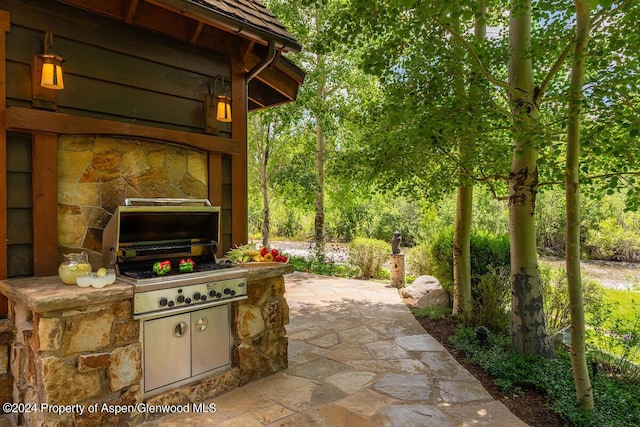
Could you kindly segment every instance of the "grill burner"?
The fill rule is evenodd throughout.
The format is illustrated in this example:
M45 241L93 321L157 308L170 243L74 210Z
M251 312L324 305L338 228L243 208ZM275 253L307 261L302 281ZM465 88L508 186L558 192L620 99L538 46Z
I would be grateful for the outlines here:
M121 274L131 279L140 280L155 278L176 276L187 277L190 273L180 273L178 268L180 259L170 259L172 267L172 270L167 274L163 276L159 276L152 271L152 265L148 262L140 265L128 266L123 269L121 266ZM233 268L235 266L231 264L219 264L211 260L202 260L194 259L194 266L193 273L197 273Z

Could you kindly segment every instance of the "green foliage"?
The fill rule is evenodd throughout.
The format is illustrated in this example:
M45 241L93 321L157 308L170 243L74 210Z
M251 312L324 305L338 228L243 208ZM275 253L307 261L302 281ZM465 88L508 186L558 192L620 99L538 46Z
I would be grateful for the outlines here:
M497 236L487 232L478 232L472 231L470 244L471 262L471 277L476 279L485 274L490 273L493 269L502 267L510 264L510 252L509 235L503 235ZM429 254L429 262L431 266L433 275L438 278L442 286L451 291L453 284L453 231L450 229L440 233L437 238L433 241Z
M399 230L403 238L403 246L412 246L416 240L420 240L424 232L422 228L424 213L422 207L416 202L400 196L378 193L370 194L371 189L366 187L366 194L360 194L358 190L345 186L341 191L332 191L327 199L326 222L327 235L330 240L348 242L359 236L364 236L390 242L394 231Z
M469 325L482 325L492 330L503 333L507 333L509 329L510 315L510 290L509 269L504 267L481 275L473 287L472 292L473 307L471 318L467 320Z
M536 221L537 225L536 232L536 236L537 246L541 253L556 256L564 256L565 252L566 219L565 204L565 197L561 190L554 190L540 193L536 204Z
M411 308L411 311L415 318L428 318L433 319L441 317L444 315L448 315L451 314L451 307L433 306L428 306L421 308Z
M356 278L359 271L345 264L333 262L328 262L325 260L319 260L315 258L306 259L305 257L291 256L289 261L293 266L295 271L311 273L321 275L348 278Z
M640 382L640 307L638 303L638 294L634 292L606 290L608 310L590 319L593 328L587 331L587 338L590 342L590 346L602 351L593 353L593 358L614 367L628 377L633 377ZM624 293L624 297L620 299L620 293Z
M570 326L571 322L570 315L570 308L568 298L568 293L567 274L565 269L554 269L546 263L542 262L540 268L545 315L547 332L552 335ZM598 319L610 311L610 305L606 303L604 296L605 289L597 282L593 280L582 279L582 287L585 315L587 319Z
M406 253L406 260L408 267L408 272L417 276L430 274L432 270L429 261L429 251L430 245L425 242L407 250Z
M615 218L608 218L598 223L597 228L589 230L587 242L586 244L589 255L594 258L607 260L636 262L640 261L640 233L639 231L640 219L637 215L630 215L632 220L630 225L625 221L621 223Z
M540 356L519 354L511 351L510 338L506 335L490 333L487 346L483 346L479 343L472 328L462 328L451 339L456 348L490 374L496 383L506 390L516 392L521 388L532 387L545 391L553 403L554 411L575 425L581 427L622 426L631 426L640 425L640 402L637 398L637 384L625 379L598 374L592 381L594 389L595 410L590 412L579 409L576 403L575 391L570 356L565 352L559 351L556 358L545 358Z
M390 252L390 245L386 242L369 238L357 238L349 244L349 263L358 269L358 278L367 279L377 277L382 266L388 259Z
M429 264L431 268L431 275L435 276L439 281L441 285L451 293L453 289L453 230L449 230L443 231L432 241L429 252Z

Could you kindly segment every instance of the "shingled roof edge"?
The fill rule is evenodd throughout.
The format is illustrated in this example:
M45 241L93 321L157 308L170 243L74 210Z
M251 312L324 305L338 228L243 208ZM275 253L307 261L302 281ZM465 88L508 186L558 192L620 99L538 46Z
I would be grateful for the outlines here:
M258 40L268 41L272 41L276 43L276 48L280 50L298 52L301 50L301 46L295 38L285 36L242 20L214 7L212 4L201 0L154 0L176 9L182 13L189 13L193 15L216 23L235 33L242 34Z

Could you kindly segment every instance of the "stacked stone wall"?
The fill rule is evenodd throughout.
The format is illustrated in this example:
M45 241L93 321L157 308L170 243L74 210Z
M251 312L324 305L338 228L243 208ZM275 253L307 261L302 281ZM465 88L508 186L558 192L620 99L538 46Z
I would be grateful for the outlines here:
M28 403L39 409L42 402L52 405L75 405L84 409L82 415L79 410L65 414L42 411L26 411L18 415L17 423L33 426L68 426L103 425L110 422L125 426L129 420L129 415L125 414L114 419L107 413L100 413L101 419L97 420L95 414L88 414L87 407L107 402L114 405L131 404L142 400L139 384L142 374L138 322L131 317L131 300L91 305L74 309L54 311L34 314L21 305L12 305L12 313L17 332L12 351L12 369L16 382L11 401Z
M248 299L235 304L235 315L237 319L233 332L235 341L234 352L234 360L240 369L241 376L240 380L241 384L260 378L286 368L288 364L288 358L287 354L288 340L285 327L289 322L289 309L284 297L285 289L284 277L277 276L257 281L249 281L248 286Z
M102 264L102 232L117 206L123 205L125 198L208 198L208 158L206 153L166 143L89 135L85 136L60 136L58 140L58 235L60 254L72 252L87 252L92 265L96 268Z

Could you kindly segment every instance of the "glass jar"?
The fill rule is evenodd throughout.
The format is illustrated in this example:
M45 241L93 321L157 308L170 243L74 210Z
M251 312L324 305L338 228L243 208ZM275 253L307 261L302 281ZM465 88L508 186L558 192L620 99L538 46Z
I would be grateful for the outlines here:
M81 272L92 272L92 268L88 260L88 255L84 252L78 253L64 254L65 260L59 267L58 273L61 280L68 285L77 285L76 278L77 274Z

